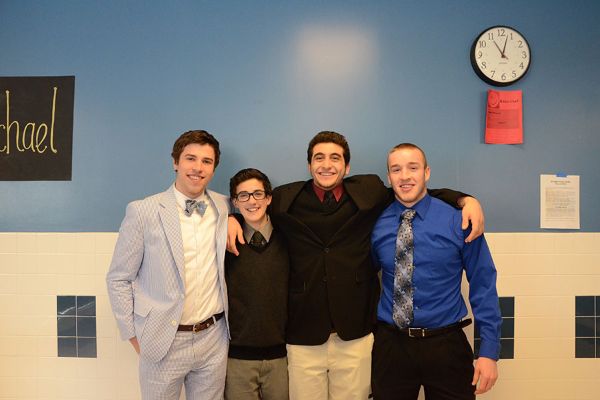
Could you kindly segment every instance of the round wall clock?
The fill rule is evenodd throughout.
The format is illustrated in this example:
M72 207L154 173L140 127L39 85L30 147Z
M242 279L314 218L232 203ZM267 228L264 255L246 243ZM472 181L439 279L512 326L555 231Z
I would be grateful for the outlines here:
M482 80L491 85L498 86L508 86L520 80L527 72L531 63L531 51L528 43L522 34L515 29L507 26L493 26L480 33L471 46L470 57L472 66L475 72Z

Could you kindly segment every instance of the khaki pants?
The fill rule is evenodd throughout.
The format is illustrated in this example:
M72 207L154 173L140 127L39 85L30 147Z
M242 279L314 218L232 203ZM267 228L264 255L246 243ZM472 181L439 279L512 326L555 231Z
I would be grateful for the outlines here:
M314 346L288 345L288 367L290 383L290 400L366 400L370 392L371 370L371 354L373 343L373 334L358 339L347 341L341 340L337 334L333 332L325 344Z
M288 391L288 380L287 361L286 357L269 360L245 360L229 358L227 365L227 374L225 388L225 400L286 400L289 398Z

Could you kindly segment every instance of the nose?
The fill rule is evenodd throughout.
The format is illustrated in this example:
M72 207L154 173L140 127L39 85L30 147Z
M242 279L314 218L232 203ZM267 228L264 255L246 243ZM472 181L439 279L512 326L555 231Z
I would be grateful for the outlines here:
M193 164L193 169L197 171L201 171L205 168L203 168L204 165L201 160L197 161Z
M406 169L402 169L400 172L400 177L402 180L406 180L410 178L409 170L408 172Z

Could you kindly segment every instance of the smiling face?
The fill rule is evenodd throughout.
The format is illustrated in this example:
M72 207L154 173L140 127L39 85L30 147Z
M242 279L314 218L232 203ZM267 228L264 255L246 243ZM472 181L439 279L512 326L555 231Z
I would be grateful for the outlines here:
M174 167L176 174L175 186L180 192L189 198L193 199L202 195L214 175L215 167L215 152L212 146L208 144L203 144L193 143L185 146L177 161L174 161Z
M314 146L311 160L308 166L309 171L314 180L314 184L318 187L324 190L331 190L340 184L344 177L350 172L350 166L345 164L344 155L344 150L340 145L329 142L319 143Z
M250 194L256 191L265 191L264 185L259 179L254 178L238 183L235 193L236 193L234 204L237 209L238 208L244 219L251 227L257 230L267 222L267 208L270 203L272 198L270 194L267 194L262 200L257 200L251 195L248 200L244 202L237 200L237 195L243 192Z
M395 194L396 199L406 207L411 207L424 197L427 191L426 183L429 179L430 175L430 170L426 163L425 157L421 150L417 148L406 147L394 150L388 155L388 180Z

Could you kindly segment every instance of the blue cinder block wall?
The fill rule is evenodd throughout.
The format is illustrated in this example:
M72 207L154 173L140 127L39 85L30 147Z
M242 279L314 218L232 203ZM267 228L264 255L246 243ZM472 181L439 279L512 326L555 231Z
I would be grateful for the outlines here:
M116 231L129 201L166 189L173 179L170 149L177 135L189 129L206 129L216 136L222 144L222 162L210 187L226 193L229 177L241 168L252 166L265 170L275 184L307 179L306 144L319 130L335 130L347 135L352 149L351 173L377 173L385 180L385 157L389 147L408 140L424 147L432 169L431 187L453 187L476 195L485 205L488 232L539 232L539 174L560 172L581 175L581 231L600 231L600 77L599 2L593 1L448 1L276 1L81 2L61 1L0 1L0 76L76 75L72 182L0 182L0 232L41 232ZM524 141L522 145L484 145L483 140L486 85L472 71L469 60L470 44L481 30L499 24L515 27L529 40L533 58L528 76L509 88L523 90Z

